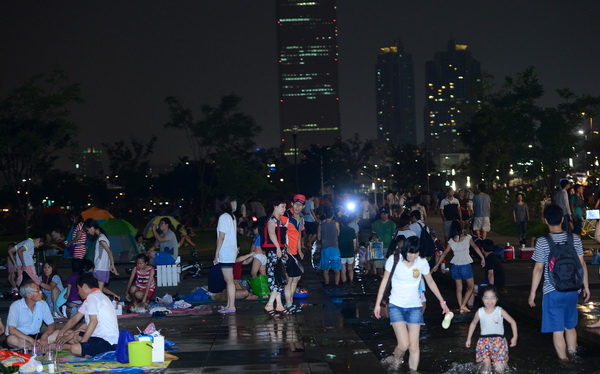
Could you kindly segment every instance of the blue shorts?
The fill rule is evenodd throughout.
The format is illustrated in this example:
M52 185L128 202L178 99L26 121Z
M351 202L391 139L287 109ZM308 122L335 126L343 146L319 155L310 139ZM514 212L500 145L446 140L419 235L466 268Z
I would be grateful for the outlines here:
M541 333L557 332L561 332L565 329L572 329L576 327L578 322L578 313L577 309L578 299L578 292L574 291L566 292L552 291L543 295L542 304L542 324Z
M321 250L321 255L319 269L325 271L332 270L336 271L337 270L342 270L341 256L338 248L332 247L328 247Z
M399 322L403 322L407 324L414 324L425 325L422 312L422 307L415 307L407 308L399 307L393 304L389 304L390 325L391 324Z
M472 269L471 264L461 265L455 265L453 264L451 268L451 276L453 280L466 280L472 278L473 278L473 273Z

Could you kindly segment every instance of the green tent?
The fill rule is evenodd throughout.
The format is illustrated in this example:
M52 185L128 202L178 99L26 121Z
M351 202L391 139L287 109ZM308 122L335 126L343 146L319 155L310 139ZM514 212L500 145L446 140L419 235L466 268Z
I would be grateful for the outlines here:
M102 223L100 226L106 233L106 235L110 243L110 247L116 262L130 262L135 261L135 257L139 252L136 244L135 237L137 230L128 222L122 219L111 219Z

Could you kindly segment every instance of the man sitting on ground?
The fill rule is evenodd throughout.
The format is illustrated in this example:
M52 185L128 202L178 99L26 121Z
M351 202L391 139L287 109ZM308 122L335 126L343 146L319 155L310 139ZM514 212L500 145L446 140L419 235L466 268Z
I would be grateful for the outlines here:
M118 322L115 309L110 300L103 292L98 289L98 282L92 274L84 274L77 281L77 287L80 297L84 302L75 315L69 319L56 336L56 340L58 344L64 344L64 348L70 350L72 354L83 357L90 356L95 356L102 353L115 350L119 336ZM71 330L83 317L85 318L85 323L78 330Z
M42 300L42 293L39 286L35 281L29 279L24 281L20 286L19 291L22 298L12 303L9 310L6 333L7 338L4 344L10 348L20 348L33 346L35 344L39 344L42 351L48 346L48 338L55 330L55 323L47 303ZM46 331L42 334L40 331L42 323L46 323L47 327Z

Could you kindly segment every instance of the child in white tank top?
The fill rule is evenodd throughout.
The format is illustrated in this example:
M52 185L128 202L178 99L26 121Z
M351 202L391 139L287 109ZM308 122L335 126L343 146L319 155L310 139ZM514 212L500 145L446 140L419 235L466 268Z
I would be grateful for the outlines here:
M474 317L469 327L468 334L466 341L466 347L470 349L472 336L477 325L480 321L481 332L480 337L477 342L476 351L476 362L483 362L483 371L489 371L493 362L496 371L500 373L504 371L505 366L508 361L508 346L506 338L504 336L504 328L503 324L504 320L510 323L512 330L512 336L510 347L516 346L518 335L516 322L505 310L496 305L498 298L497 290L493 286L489 286L484 289L482 296L484 307L480 308Z

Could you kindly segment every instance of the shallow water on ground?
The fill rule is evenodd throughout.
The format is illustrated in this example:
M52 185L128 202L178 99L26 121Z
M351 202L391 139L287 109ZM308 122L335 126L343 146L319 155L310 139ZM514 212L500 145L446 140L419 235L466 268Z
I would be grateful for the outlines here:
M426 325L422 327L420 346L421 354L419 373L479 373L481 368L475 362L475 347L479 330L479 325L473 337L471 348L465 348L465 341L473 313L461 315L455 312L455 316L449 329L445 331L441 326L442 314L434 295L428 292L427 297L431 301L425 312ZM579 353L571 361L563 363L558 360L554 351L551 334L541 334L539 328L513 314L517 321L519 338L516 346L510 349L507 373L540 373L545 374L600 373L600 347L581 347ZM350 325L373 352L381 359L391 355L396 344L395 336L388 320L376 320L373 316L372 312L379 281L368 277L357 280L354 284L328 288L327 292L340 309L346 324ZM454 287L438 281L439 287L448 300L454 295ZM505 322L505 333L509 342L512 335L510 325ZM405 362L395 373L409 373L408 366ZM450 308L454 307L449 300ZM477 303L472 310L476 311ZM406 354L405 361L409 360Z

